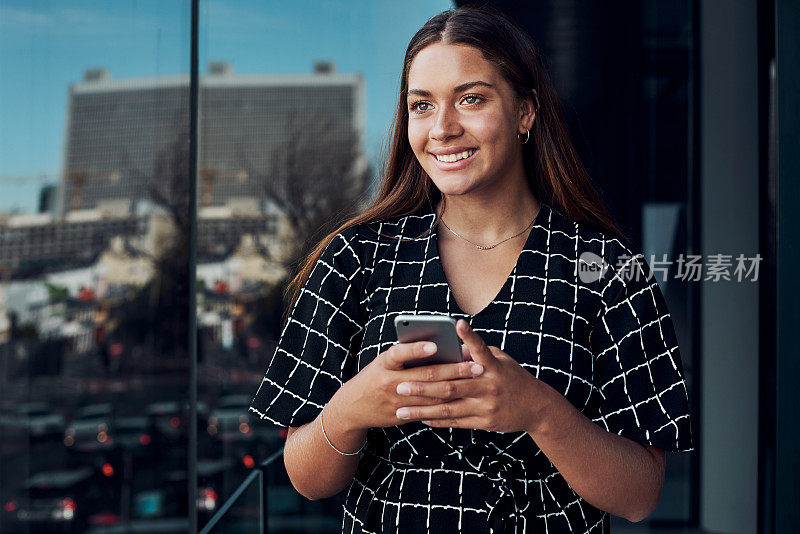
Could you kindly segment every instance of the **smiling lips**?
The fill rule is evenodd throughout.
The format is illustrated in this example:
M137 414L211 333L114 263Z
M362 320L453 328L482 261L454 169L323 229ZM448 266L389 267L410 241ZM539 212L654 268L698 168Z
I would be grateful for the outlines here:
M446 163L454 163L459 160L466 159L475 153L477 149L473 148L468 148L464 150L457 152L451 152L447 154L433 154L433 157L436 158L436 161L440 161Z
M477 148L464 148L459 147L448 150L447 153L442 152L438 153L430 152L438 167L443 170L458 170L469 164L473 155L477 152Z
M436 159L441 162L450 162L450 163L465 159L472 155L477 149L468 149L463 151L455 153L443 154L433 154Z

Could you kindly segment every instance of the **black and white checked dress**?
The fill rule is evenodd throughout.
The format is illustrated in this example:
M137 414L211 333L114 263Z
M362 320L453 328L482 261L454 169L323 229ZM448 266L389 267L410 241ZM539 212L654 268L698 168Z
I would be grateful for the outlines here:
M250 409L261 418L281 426L300 426L313 420L338 388L379 354L397 342L392 318L401 313L445 314L466 319L488 344L497 346L566 397L581 412L607 431L670 451L693 451L684 373L672 322L655 278L622 276L632 268L650 273L647 263L617 240L580 225L544 203L513 270L493 302L473 316L462 312L452 296L438 254L434 210L430 205L410 215L355 226L337 235L324 251L295 304ZM430 427L414 421L400 426L370 429L357 472L346 493L342 532L459 533L514 532L522 533L609 532L609 515L580 499L528 434ZM609 268L600 279L583 282L577 271L577 259L587 250L603 258Z

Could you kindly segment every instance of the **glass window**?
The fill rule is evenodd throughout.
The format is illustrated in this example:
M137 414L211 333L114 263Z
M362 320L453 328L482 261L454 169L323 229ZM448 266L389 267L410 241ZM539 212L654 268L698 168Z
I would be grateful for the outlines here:
M187 525L187 448L188 328L188 242L185 228L188 217L189 36L190 2L124 1L5 1L0 4L0 203L0 353L0 501L0 532L59 531L85 532L94 526L136 523L146 517L169 517Z
M223 501L253 467L283 445L284 434L271 425L250 416L247 410L276 344L285 286L291 278L295 262L309 251L314 239L339 211L352 209L369 195L378 178L383 146L396 106L402 62L409 39L428 18L453 5L448 1L374 2L366 0L344 3L332 1L268 2L207 0L201 3L200 34L200 121L198 171L198 260L199 398L209 406L207 429L200 438L200 460L225 458L236 467L225 471ZM270 491L290 490L287 478ZM331 506L329 512L338 520L341 512Z

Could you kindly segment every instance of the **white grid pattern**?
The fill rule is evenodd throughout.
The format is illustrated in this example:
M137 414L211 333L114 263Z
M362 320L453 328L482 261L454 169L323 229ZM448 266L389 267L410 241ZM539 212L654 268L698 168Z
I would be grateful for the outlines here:
M487 343L501 348L537 377L557 390L594 422L610 432L672 451L693 451L689 422L688 399L673 324L655 279L624 277L631 266L649 273L645 260L618 241L576 223L544 203L512 272L493 301L476 315L465 315L453 298L438 255L435 215L431 206L406 216L359 225L338 234L323 253L296 303L250 409L261 418L282 426L300 426L314 419L339 386L397 341L393 326L394 315L405 313L444 314L466 318ZM357 473L346 494L342 533L373 532L430 533L439 530L463 532L609 532L609 517L579 497L527 434L458 429L436 429L414 422L392 427L370 429ZM602 279L586 284L578 278L578 257L587 250L601 256L610 268ZM616 270L618 258L629 257L632 264Z

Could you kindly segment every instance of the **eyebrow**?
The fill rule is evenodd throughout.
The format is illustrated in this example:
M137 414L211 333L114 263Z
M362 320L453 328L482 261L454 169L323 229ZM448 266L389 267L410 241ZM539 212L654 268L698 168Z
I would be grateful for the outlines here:
M456 94L472 88L480 86L480 87L495 88L492 84L486 82L480 81L472 81L456 86L453 90L453 94ZM431 93L429 91L422 89L408 89L408 95L417 95L425 97L430 97Z

